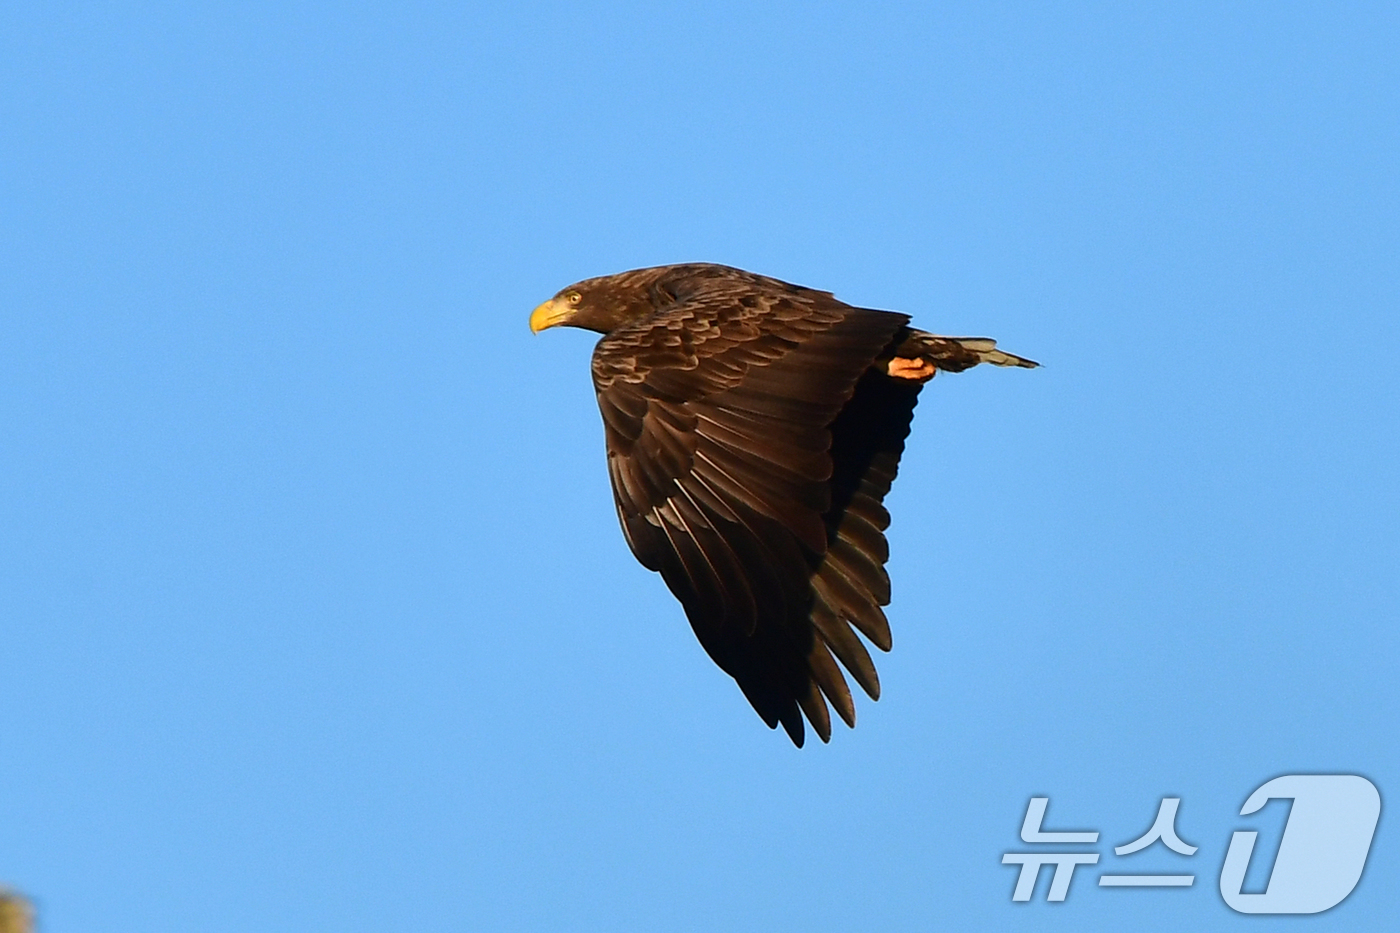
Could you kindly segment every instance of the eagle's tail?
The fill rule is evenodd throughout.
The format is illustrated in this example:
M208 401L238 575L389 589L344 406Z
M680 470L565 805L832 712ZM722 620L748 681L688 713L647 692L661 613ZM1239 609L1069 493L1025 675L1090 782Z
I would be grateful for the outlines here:
M981 337L946 337L908 328L903 338L896 341L893 356L898 360L918 360L930 365L937 370L959 372L981 363L1003 366L1034 368L1040 365L1034 361L997 349L995 340Z
M1013 366L1025 368L1035 368L1040 365L1036 362L998 349L995 340L988 338L948 337L939 337L929 335L934 340L954 343L976 356L979 362L1000 366Z

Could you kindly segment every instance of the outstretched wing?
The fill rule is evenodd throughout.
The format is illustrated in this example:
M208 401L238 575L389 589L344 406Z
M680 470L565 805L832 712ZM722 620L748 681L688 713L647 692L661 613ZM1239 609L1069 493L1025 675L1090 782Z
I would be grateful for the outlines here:
M736 282L708 282L642 322L613 331L600 341L593 357L593 373L606 431L608 464L619 515L629 546L643 565L659 572L682 604L699 640L716 663L732 676L770 728L781 722L796 744L803 744L802 710L825 741L831 733L824 695L851 725L855 708L833 653L873 698L879 689L873 665L852 624L883 650L889 647L889 629L880 607L889 601L882 500L894 475L918 390L870 369L904 328L905 315L851 308L828 295L755 278Z

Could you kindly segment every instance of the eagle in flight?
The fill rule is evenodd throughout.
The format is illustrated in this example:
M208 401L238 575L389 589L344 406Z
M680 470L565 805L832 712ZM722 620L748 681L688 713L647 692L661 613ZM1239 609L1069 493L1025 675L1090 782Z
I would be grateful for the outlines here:
M884 607L890 600L884 498L891 488L921 387L939 371L958 372L981 363L1032 368L1036 363L997 349L993 339L941 337L909 327L905 314L853 307L824 292L722 265L695 263L646 268L581 281L560 291L529 317L532 332L563 324L603 333L592 356L592 374L604 424L609 475L624 536L640 564L659 573L681 604L705 652L732 678L770 729L780 724L797 747L804 743L803 714L824 743L832 734L828 702L849 727L855 724L855 704L838 662L873 700L879 698L880 680L860 635L885 652L892 644Z

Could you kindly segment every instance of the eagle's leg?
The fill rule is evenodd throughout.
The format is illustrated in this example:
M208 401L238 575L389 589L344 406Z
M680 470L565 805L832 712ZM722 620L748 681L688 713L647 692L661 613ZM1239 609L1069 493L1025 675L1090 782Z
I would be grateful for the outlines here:
M888 375L892 377L920 382L925 382L933 378L938 370L937 366L931 361L921 358L906 358L896 356L888 362L886 370Z

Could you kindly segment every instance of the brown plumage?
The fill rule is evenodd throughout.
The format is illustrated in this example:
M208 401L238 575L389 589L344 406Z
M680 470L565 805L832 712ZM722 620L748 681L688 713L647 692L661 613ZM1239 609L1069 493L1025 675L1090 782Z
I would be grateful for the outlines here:
M606 433L607 459L618 512L629 547L644 566L659 573L683 606L695 633L710 657L732 677L770 729L781 723L795 745L803 745L803 713L824 742L831 736L829 705L853 727L856 708L837 660L873 700L881 690L874 665L857 631L882 651L892 644L883 606L890 601L884 499L894 479L921 385L938 370L957 372L982 362L1031 368L1036 363L997 350L991 339L940 337L910 328L907 315L852 307L825 293L717 264L687 264L635 270L576 283L536 309L530 325L536 331L563 323L604 333L593 355L592 372Z

